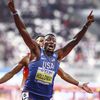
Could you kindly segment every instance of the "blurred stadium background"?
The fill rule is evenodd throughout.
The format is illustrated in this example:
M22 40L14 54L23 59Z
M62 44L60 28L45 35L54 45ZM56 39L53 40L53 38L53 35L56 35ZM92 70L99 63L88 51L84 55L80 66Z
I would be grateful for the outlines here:
M90 82L89 86L95 90L94 94L89 94L70 84L63 81L57 76L56 78L54 90L54 95L53 100L100 100L100 32L100 0L14 0L15 2L16 7L18 10L18 12L22 18L27 27L27 29L30 34L30 35L35 37L36 35L41 34L55 33L57 38L57 48L59 48L65 45L69 39L70 39L78 32L79 32L82 27L86 21L86 18L92 9L95 17L95 21L91 27L89 29L84 37L80 42L72 51L62 62L60 66L68 73L78 80L84 82ZM1 0L0 3L0 77L1 77L7 72L13 68L20 60L24 55L29 52L28 48L27 47L24 43L20 35L19 34L9 10L7 6L7 0ZM22 72L20 72L12 78L12 79L5 83L0 85L0 100L21 100L21 92L19 89L19 87L21 83L22 76Z

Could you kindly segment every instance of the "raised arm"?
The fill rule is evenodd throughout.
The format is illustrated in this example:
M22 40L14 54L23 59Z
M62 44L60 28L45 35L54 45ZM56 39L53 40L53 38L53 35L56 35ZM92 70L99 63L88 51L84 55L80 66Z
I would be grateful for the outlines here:
M62 59L69 54L72 49L77 45L84 35L88 29L88 27L92 24L90 23L94 22L94 16L92 14L93 11L91 11L87 18L87 20L86 24L85 24L80 32L74 36L72 40L64 47L58 50L57 49L58 55L58 60L61 60Z
M27 31L25 26L18 14L14 4L14 1L12 0L8 0L8 6L13 15L14 20L17 27L19 31L19 32L24 40L24 41L31 51L33 50L39 52L39 50L36 42L34 42L36 41L32 39Z
M92 93L92 90L86 85L89 83L85 83L81 84L71 76L65 72L60 68L58 70L58 74L61 78L67 82L77 86L82 89L89 93Z
M19 65L16 65L14 69L13 69L9 72L5 74L1 79L0 77L0 84L5 82L12 78L13 76L19 72L22 68L28 64L29 60L29 58L28 57L24 57L18 64Z

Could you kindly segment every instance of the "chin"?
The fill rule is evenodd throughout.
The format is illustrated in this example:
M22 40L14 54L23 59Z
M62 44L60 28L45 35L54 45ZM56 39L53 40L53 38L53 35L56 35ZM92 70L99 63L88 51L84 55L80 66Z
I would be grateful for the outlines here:
M55 51L53 50L47 50L52 53Z

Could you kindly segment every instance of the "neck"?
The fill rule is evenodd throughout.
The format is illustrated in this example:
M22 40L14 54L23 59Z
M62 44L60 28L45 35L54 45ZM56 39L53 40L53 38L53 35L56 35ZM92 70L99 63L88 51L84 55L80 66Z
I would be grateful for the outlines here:
M45 51L45 54L48 56L52 56L53 54L53 52L47 51Z

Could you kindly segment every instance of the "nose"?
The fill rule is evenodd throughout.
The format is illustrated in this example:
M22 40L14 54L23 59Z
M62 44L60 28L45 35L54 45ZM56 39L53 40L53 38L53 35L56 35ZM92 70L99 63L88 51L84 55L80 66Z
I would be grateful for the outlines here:
M52 41L49 41L50 44L54 44L54 41L50 40Z

